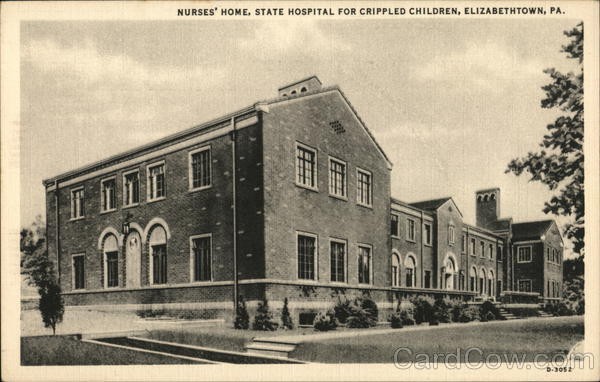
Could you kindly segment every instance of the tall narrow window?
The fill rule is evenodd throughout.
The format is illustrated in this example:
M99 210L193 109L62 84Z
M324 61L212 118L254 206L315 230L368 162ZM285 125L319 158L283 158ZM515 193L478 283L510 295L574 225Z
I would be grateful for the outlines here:
M488 246L489 252L489 259L493 260L494 245L493 244L489 244L489 248Z
M296 183L299 185L315 189L317 188L316 177L316 165L317 157L316 150L304 146L297 143L296 148Z
M411 219L407 219L407 232L406 239L410 241L415 241L416 234L415 233L415 221Z
M103 246L104 258L104 286L108 288L114 287L118 287L118 255L119 247L117 239L114 235L110 234L104 238Z
M550 249L548 246L546 249L546 253L547 261L549 262L551 261L550 254Z
M470 255L474 256L476 255L475 250L476 243L476 239L472 238L471 238L470 242L470 246L469 251L470 251Z
M370 274L371 266L371 248L364 246L359 246L358 249L359 253L358 258L358 282L362 284L370 284L371 280Z
M150 275L153 284L163 284L167 283L167 243L166 232L162 226L156 226L152 231L149 242L151 262L151 270Z
M391 235L395 237L397 237L399 236L399 232L398 215L392 214L391 217Z
M347 191L346 182L346 164L343 162L336 159L330 158L329 181L329 193L332 195L344 198L346 198Z
M357 169L357 203L361 205L370 206L372 205L372 178L371 173L363 170Z
M455 242L455 227L451 222L448 227L448 243L450 244L454 244Z
M114 210L116 207L116 180L113 178L101 181L101 198L102 196L101 204L101 208L103 212Z
M346 282L345 278L346 270L345 266L346 248L346 243L339 241L330 241L330 263L331 281L336 282Z
M396 254L392 254L391 269L391 278L392 286L400 286L400 260L398 255Z
M425 223L424 226L424 244L427 245L432 245L432 225L428 223Z
M425 270L424 275L424 287L427 288L431 288L431 271L429 270Z
M72 260L73 278L73 289L85 289L85 257L82 253L81 255L77 255L73 256Z
M297 239L298 271L298 278L302 279L315 280L315 269L316 247L316 236L309 236L302 234L298 234Z
M414 258L411 256L407 256L405 260L406 276L406 287L415 287L416 285L416 266Z
M481 257L485 257L485 243L482 241L480 241L480 255Z
M190 153L190 176L191 180L190 189L200 189L210 187L211 183L211 152L210 147L205 147Z
M74 219L83 217L85 213L84 202L84 192L83 188L79 188L71 191L71 218Z
M148 169L148 188L149 200L154 200L165 197L165 183L164 164L157 164L159 165L150 166Z
M477 272L475 268L474 267L470 269L469 276L469 290L473 292L477 291L476 290L476 286Z
M503 248L502 246L498 246L497 249L497 261L502 261Z
M531 247L527 246L528 247L518 247L518 254L517 261L520 263L531 262L532 260L531 251Z
M139 173L136 169L135 171L126 173L123 176L123 203L125 206L129 206L138 204L140 200L139 193L140 188L139 185Z
M462 236L461 253L466 253L467 243L467 239L466 235L463 234Z
M208 236L194 237L191 240L191 246L193 270L193 281L199 282L200 281L211 281L212 277L211 244L211 238L209 234Z

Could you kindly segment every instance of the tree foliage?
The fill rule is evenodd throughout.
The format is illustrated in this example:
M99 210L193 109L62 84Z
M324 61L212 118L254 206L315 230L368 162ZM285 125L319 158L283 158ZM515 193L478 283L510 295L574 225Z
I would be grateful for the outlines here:
M584 128L583 71L583 24L579 23L574 29L563 32L570 40L568 44L562 47L562 52L567 53L568 58L577 60L578 69L576 73L571 72L564 74L551 67L543 71L550 76L552 82L542 87L546 96L541 102L541 108L561 110L561 114L554 122L547 125L547 133L540 144L541 149L537 152L529 152L526 157L514 159L509 163L506 172L511 172L518 176L527 171L531 175L530 181L539 181L556 193L545 204L543 212L572 217L570 222L565 227L565 235L572 241L574 252L584 255L584 157L583 150Z

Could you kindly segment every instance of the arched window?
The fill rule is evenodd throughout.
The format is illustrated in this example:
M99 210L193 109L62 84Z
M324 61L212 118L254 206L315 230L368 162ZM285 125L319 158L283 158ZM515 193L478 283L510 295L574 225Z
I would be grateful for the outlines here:
M307 88L306 87L302 87L300 91L302 92L300 93L303 93L307 91Z
M479 290L480 294L486 294L486 275L487 273L484 268L481 268L479 274Z
M443 284L445 289L451 290L455 290L455 281L456 267L454 261L452 257L448 256L444 263L443 276Z
M411 255L407 255L406 260L405 258L406 278L406 286L409 287L415 287L416 285L416 263L414 257Z
M119 251L118 242L117 238L112 234L108 234L105 238L103 244L103 256L104 268L103 283L105 288L118 287L119 283L118 276L118 255Z
M488 272L488 288L487 288L489 297L490 296L495 296L494 289L494 274L493 270L490 269Z
M489 201L488 200L488 195L486 195L488 194L484 195L483 200L485 202Z
M167 235L165 230L161 225L157 225L152 228L149 239L150 272L150 280L152 284L163 284L167 283Z
M475 266L470 269L469 276L469 281L470 285L469 286L469 290L474 292L476 291L477 273Z
M392 254L391 265L391 278L392 286L400 286L400 261L399 256L395 253Z

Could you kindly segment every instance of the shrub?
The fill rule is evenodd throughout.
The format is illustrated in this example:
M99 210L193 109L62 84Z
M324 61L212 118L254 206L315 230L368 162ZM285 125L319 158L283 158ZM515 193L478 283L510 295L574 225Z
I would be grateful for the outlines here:
M284 297L284 303L281 314L282 328L287 329L293 329L294 325L293 324L292 318L291 318L288 306L288 299Z
M378 307L375 301L370 298L371 297L364 296L364 297L357 299L361 308L362 308L370 319L375 324L378 320Z
M341 323L345 323L348 327L357 328L364 328L376 325L378 317L378 308L376 303L369 297L364 297L356 298L353 300L338 297L338 299L333 309L333 316Z
M240 296L237 306L236 311L236 315L234 323L234 329L241 329L245 330L249 329L249 316L247 311L246 304L242 296Z
M555 312L554 314L558 316L569 316L575 314L575 311L568 304L563 301L559 301L555 306Z
M272 314L269 310L268 303L267 299L263 299L265 300L259 304L253 325L253 329L256 330L269 331L273 331L277 329L278 323L273 320Z
M400 312L395 312L390 316L389 320L391 325L391 328L402 328L403 326L402 318Z
M351 316L347 319L346 323L347 327L352 328L367 328L376 324L371 315L370 312L364 309L357 304L353 306L353 311Z
M400 318L403 325L414 325L416 324L413 313L414 311L414 305L413 307L411 303L411 306L405 307L401 307L399 313Z
M338 296L336 303L334 307L334 316L340 323L345 324L347 319L352 315L352 307L353 301L345 297Z
M461 322L468 322L480 319L480 310L475 306L464 305L464 306L460 313L458 321Z
M414 318L417 324L419 324L423 322L427 322L431 321L432 317L433 307L434 301L432 298L425 296L418 296L411 300L411 301L415 308L414 311Z
M486 317L487 321L492 321L497 319L495 315L490 311L485 314L485 319Z
M322 312L317 314L314 321L313 326L315 330L322 331L326 331L333 330L337 328L337 321L335 317L335 313L331 312L323 313Z
M486 301L484 302L483 302L480 308L480 313L481 317L485 317L489 320L494 320L500 317L500 313L498 309L495 304L490 301ZM492 313L493 318L489 319L490 315L487 313Z
M449 323L450 321L449 307L444 299L440 298L436 299L432 309L432 312L430 320L438 321L440 323Z
M39 307L45 327L51 327L54 335L56 332L56 325L63 320L64 309L64 305L61 293L61 289L59 285L53 282L48 284L47 288L38 290L40 294Z
M461 312L464 308L465 304L462 301L458 300L451 300L447 302L450 318L453 322L460 322L460 316Z

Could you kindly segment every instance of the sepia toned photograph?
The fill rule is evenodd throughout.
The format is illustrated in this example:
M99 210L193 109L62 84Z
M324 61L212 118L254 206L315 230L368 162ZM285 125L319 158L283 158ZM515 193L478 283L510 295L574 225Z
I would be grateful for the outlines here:
M585 282L597 286L597 248L598 187L598 106L583 97L598 97L597 26L575 8L534 2L489 6L466 2L338 3L164 3L152 18L139 15L152 4L128 4L132 17L23 18L14 24L12 64L3 63L2 80L9 65L18 91L12 95L17 111L2 130L3 292L10 288L15 299L2 301L3 323L10 312L15 342L8 346L3 324L3 353L41 380L79 379L74 375L41 373L45 366L111 366L113 374L98 374L89 379L317 379L301 369L385 365L376 374L339 375L327 379L412 379L407 370L461 369L461 373L508 368L520 379L595 379L597 374L597 288L586 299ZM222 375L225 369L254 365L278 371L270 376ZM179 365L175 375L147 376L169 365ZM584 69L590 69L591 88L584 87ZM119 375L120 366L146 365ZM589 2L586 9L598 16L598 3ZM8 192L6 177L15 176Z

